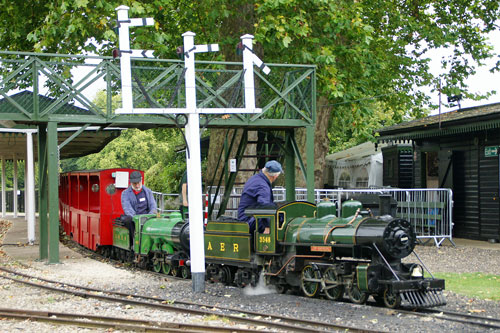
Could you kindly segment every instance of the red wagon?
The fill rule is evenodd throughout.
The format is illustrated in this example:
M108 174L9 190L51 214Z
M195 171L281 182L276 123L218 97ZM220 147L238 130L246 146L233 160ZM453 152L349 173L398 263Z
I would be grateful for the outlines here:
M68 172L60 175L59 197L60 222L65 233L80 244L95 251L100 246L113 245L112 224L113 220L123 214L121 202L121 194L129 185L129 174L136 169L117 168L115 169Z

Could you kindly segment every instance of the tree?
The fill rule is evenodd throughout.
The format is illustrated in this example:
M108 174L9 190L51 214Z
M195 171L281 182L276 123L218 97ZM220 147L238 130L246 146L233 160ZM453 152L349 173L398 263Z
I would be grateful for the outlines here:
M161 58L175 57L175 48L182 43L180 34L188 30L195 31L202 42L219 42L224 52L205 56L214 59L229 59L240 35L244 33L254 33L258 51L267 62L297 63L310 63L318 65L318 119L316 131L316 177L319 182L324 165L324 156L331 147L328 137L337 145L340 141L356 143L365 139L373 139L373 133L367 129L367 124L373 127L378 126L375 116L390 113L392 117L383 121L398 122L409 117L420 117L430 108L435 107L418 88L429 84L436 90L440 79L443 93L450 95L461 94L468 98L479 99L485 97L472 93L463 80L474 73L474 66L493 56L491 45L485 39L485 34L498 28L496 22L500 13L498 0L452 0L444 2L433 0L339 0L335 1L323 0L215 0L196 2L189 1L157 0L149 1L63 0L38 4L35 11L25 2L16 2L7 5L1 16L0 27L4 32L0 47L18 50L69 53L92 51L102 54L110 54L109 50L115 46L116 36L113 31L115 14L114 8L122 4L130 6L130 17L152 16L157 20L154 28L135 28L132 38L132 47L154 49ZM441 60L448 73L436 78L429 71L427 50L442 47L453 50L453 56ZM29 17L27 24L23 25L19 16Z

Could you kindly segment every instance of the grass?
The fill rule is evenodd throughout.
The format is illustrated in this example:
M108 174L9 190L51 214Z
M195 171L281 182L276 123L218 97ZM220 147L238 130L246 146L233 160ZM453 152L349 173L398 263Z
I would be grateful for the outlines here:
M445 279L445 283L446 289L455 293L475 298L500 301L500 276L496 275L480 273L435 273L434 277Z

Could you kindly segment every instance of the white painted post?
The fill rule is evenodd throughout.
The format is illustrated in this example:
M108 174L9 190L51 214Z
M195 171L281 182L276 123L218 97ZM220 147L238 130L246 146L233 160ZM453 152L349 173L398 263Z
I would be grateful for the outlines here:
M154 18L134 18L130 19L128 16L129 7L123 5L116 8L119 28L119 45L120 61L121 75L122 97L122 107L114 111L117 113L131 113L133 110L133 95L131 69L131 57L153 57L153 50L131 50L130 47L129 28L135 26L145 26L154 24Z
M254 79L253 64L253 55L252 51L253 45L253 36L249 34L244 34L241 38L243 46L243 67L244 71L245 107L247 109L255 109Z
M14 155L13 160L13 210L13 217L16 218L18 217L18 199L17 195L18 189L18 173L17 156Z
M28 229L28 241L30 245L34 244L35 238L35 186L33 148L33 143L32 132L27 132L27 157L26 161L27 167L27 172L26 179L28 184L26 193L27 197L26 203L27 201L26 210L28 215L27 219Z
M131 72L130 53L124 52L120 54L121 83L122 91L122 109L130 112L133 108L132 81ZM129 21L128 14L129 7L123 5L116 8L119 27L119 50L130 50L129 31L129 24L124 23Z
M270 70L253 52L253 41L254 35L246 34L241 37L243 48L243 69L244 69L245 109L251 110L255 110L255 91L254 75L253 66L254 64L263 70L266 75L269 74Z
M186 98L186 106L188 113L188 122L185 129L188 147L186 152L187 156L188 201L189 205L190 236L191 268L194 292L204 292L205 268L205 259L203 225L202 189L201 172L200 136L199 131L199 114L196 113L196 95L195 72L195 52L190 51L194 46L194 39L195 33L191 32L187 32L182 35L184 39L185 63L186 70L185 74Z
M2 186L1 191L2 189L2 217L5 218L6 216L6 180L5 167L6 169L5 163L5 159L3 155L1 158L2 173L1 174Z
M24 206L25 216L25 220L28 221L28 211L29 213L28 204L28 197L27 199L28 189L29 186L28 181L29 181L27 175L28 175L28 171L27 156L25 159L24 179Z

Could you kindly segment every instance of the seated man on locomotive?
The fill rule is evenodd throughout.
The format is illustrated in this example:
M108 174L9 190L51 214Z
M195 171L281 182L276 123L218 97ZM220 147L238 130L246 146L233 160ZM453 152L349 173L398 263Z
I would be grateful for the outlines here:
M122 206L125 216L121 217L122 221L129 231L131 236L130 239L132 241L135 229L135 225L132 219L133 216L143 214L157 214L157 205L153 195L152 190L142 184L142 177L140 171L133 171L130 175L129 179L130 181L130 186L122 192L121 199Z
M273 194L272 191L272 184L279 176L283 171L280 163L274 160L270 160L265 165L261 172L250 177L245 184L240 200L238 208L238 220L243 221L248 223L250 230L250 234L253 235L256 228L256 222L254 216L247 216L245 213L245 209L249 208L264 207L275 207ZM269 233L269 221L261 220L259 224L259 233Z
M141 214L156 214L157 210L157 205L152 193L151 189L143 185L142 184L142 177L140 171L133 171L130 175L130 187L123 191L121 197L122 208L123 208L125 215L133 216Z

